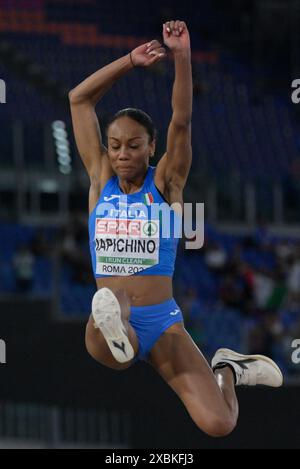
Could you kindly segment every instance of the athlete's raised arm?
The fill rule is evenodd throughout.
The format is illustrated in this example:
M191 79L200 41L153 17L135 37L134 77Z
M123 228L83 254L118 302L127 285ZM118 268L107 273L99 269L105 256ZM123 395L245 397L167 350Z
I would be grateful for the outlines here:
M191 134L192 102L193 89L192 88L192 79L191 56L189 32L184 21L169 21L163 25L163 34L164 42L169 48L173 54L175 65L175 77L172 95L172 116L168 131L166 152L158 164L156 172L156 183L161 189L168 199L170 203L175 202L180 202L182 198L182 191L186 182L190 168L192 159Z
M158 41L153 40L134 49L131 53L124 56L103 67L94 73L69 92L69 99L70 103L73 127L76 142L79 153L87 171L91 181L90 194L90 210L98 198L101 189L113 173L108 157L107 150L103 144L98 119L95 110L95 106L103 96L111 87L115 82L135 66L142 66L147 67L157 62L166 56L165 50Z

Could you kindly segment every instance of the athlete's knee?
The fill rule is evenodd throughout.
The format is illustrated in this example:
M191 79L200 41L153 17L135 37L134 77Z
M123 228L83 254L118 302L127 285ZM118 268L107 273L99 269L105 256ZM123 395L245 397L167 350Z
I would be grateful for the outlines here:
M131 362L125 363L118 363L112 356L110 351L109 351L104 339L101 338L101 332L95 328L91 317L88 323L87 323L85 335L85 343L86 349L89 355L95 360L102 365L108 367L112 369L121 371L127 369L131 364Z
M224 418L219 416L215 416L205 422L203 426L203 422L197 426L201 429L211 437L223 437L229 435L233 431L236 426L236 420L230 417Z

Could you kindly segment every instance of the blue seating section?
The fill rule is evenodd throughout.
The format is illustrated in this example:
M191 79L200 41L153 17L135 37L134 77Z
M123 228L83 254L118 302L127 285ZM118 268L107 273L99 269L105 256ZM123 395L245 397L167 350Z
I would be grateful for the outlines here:
M291 102L265 92L261 93L255 84L258 73L271 74L270 70L255 71L248 65L241 63L228 52L219 50L202 37L209 31L211 38L220 28L224 20L210 0L201 1L201 8L196 8L192 1L188 0L181 4L168 0L161 3L157 0L143 5L143 14L138 0L125 3L120 0L114 0L108 3L92 1L70 3L64 0L50 2L45 0L27 1L20 3L1 1L0 12L13 12L13 28L0 28L0 40L9 43L17 49L20 61L26 56L34 65L32 72L42 70L47 78L58 83L61 92L67 98L67 92L87 76L109 62L129 52L127 47L118 47L88 44L82 45L75 39L83 37L87 28L94 28L91 34L112 38L116 36L127 38L161 38L161 23L174 15L187 21L191 34L193 51L209 51L215 54L215 60L200 60L198 55L193 62L194 82L193 132L192 136L194 152L193 171L205 170L213 176L227 174L233 171L242 175L244 179L277 180L283 179L289 173L291 162L298 157L300 146L298 126L289 108ZM136 70L116 84L100 103L98 108L100 117L114 112L123 107L133 106L142 108L152 116L160 132L161 146L165 145L165 136L171 114L171 95L174 71L171 62L151 70ZM37 165L43 148L40 126L56 119L64 119L70 125L70 115L67 99L60 101L44 94L22 77L21 70L14 72L0 63L0 77L7 81L7 105L0 115L0 128L8 128L8 122L16 117L32 126L27 132L29 142L33 142L28 153L28 164ZM7 130L8 137L2 147L1 164L8 163L12 147L11 131ZM22 11L27 14L28 28L24 28L24 18L20 17L20 31L14 23ZM72 38L65 42L64 33L72 28ZM38 15L30 17L30 11Z
M244 73L239 71L238 64L221 57L220 63L215 65L195 62L193 66L195 74L195 91L193 113L193 127L194 169L199 170L204 167L213 175L235 172L243 175L245 179L279 180L288 174L291 162L299 155L300 142L298 130L286 103L273 96L269 96L255 100L255 90L251 82L251 69L247 80ZM128 52L120 49L84 46L62 46L58 38L32 34L16 33L10 35L10 41L20 50L29 56L44 69L47 75L60 83L66 91L74 86L91 73L114 59ZM158 127L160 140L164 141L171 114L170 102L173 79L173 66L168 63L156 71L136 70L116 84L98 105L99 116L110 114L121 108L132 106L142 108L152 116ZM70 115L67 101L60 103L49 96L43 96L31 85L27 84L6 69L1 65L0 73L9 85L5 117L0 115L0 123L7 126L7 116L13 119L16 115L30 125L34 124L34 129L29 130L29 141L38 140L31 148L29 163L39 160L43 150L40 126L55 119L64 119L70 127ZM11 139L7 138L4 148L6 159L12 147Z
M180 244L174 277L175 295L178 303L182 306L188 329L196 342L201 345L203 352L209 356L221 345L225 347L236 349L247 352L247 345L245 339L251 330L259 321L259 317L245 315L245 311L223 305L220 299L220 288L223 277L209 270L205 262L205 258L200 251L185 251ZM58 285L59 308L62 315L86 319L90 313L91 301L96 289L94 281L83 284L73 280L74 273L72 265L62 262L58 280L54 281L53 263L47 252L41 256L35 257L32 287L27 293L39 296L53 297L55 285ZM16 293L16 284L13 266L13 257L18 248L25 245L30 247L38 229L26 225L0 224L0 246L6 246L0 250L0 293ZM237 244L241 249L241 256L244 261L255 269L265 269L272 271L275 265L275 252L271 250L260 250L260 243L255 247L245 247L244 238L240 236L223 234L207 225L205 234L206 242L216 242L222 246L230 258ZM288 335L299 319L300 312L283 308L277 311L279 322ZM49 254L60 243L57 229L53 227L44 229ZM273 356L283 368L289 370L286 358L285 351L280 344L275 341L272 346ZM196 293L194 303L187 308L185 304L186 298L186 291L192 288ZM263 243L263 233L257 233L255 241ZM280 238L273 237L269 242L276 243Z
M144 3L142 9L139 0L135 0L125 3L120 0L111 0L109 3L100 1L96 2L91 2L87 5L84 3L77 2L76 7L70 8L69 3L65 1L53 2L47 2L45 10L48 21L87 24L95 24L100 32L104 34L112 34L128 36L132 35L152 37L154 33L161 34L161 22L171 19L175 16L186 21L192 31L203 30L217 31L221 23L222 19L217 13L209 0L202 0L201 4L201 8L195 8L195 3L191 0L186 0L184 3L174 2L174 0L164 0L163 4L160 0L155 0L150 3ZM200 45L200 38L196 37L192 39L197 42L196 46Z
M221 279L208 269L201 251L185 251L179 245L175 274L175 283L185 285L196 289L203 304L213 304L217 298ZM12 279L13 275L12 262L13 256L19 246L30 246L36 232L37 228L12 224L0 224L0 245L6 247L0 251L1 280L1 291L6 291L8 284L11 292L14 284ZM254 247L242 247L241 252L242 260L255 269L261 269L274 270L276 260L274 251L263 251ZM60 273L60 282L64 305L67 305L67 310L76 313L86 313L89 309L81 308L72 310L72 301L68 296L73 297L74 283L72 277L72 268L65 263ZM243 236L223 234L213 230L208 224L206 228L205 241L216 242L222 246L230 258L236 245L242 246ZM52 283L51 261L49 257L38 257L35 263L36 277L33 290L46 290ZM55 242L57 230L52 227L45 231L49 244L49 250ZM79 297L84 294L85 286L78 286ZM86 290L88 295L95 289L89 285ZM73 304L77 306L81 303L76 300ZM273 242L277 242L278 238L274 237ZM51 288L48 293L52 293Z
M30 246L31 243L36 232L35 228L31 226L23 226L12 224L6 225L1 223L0 230L0 292L13 293L16 291L16 283L13 262L14 255L20 246ZM51 297L53 289L53 275L52 270L53 266L48 256L36 256L34 264L33 280L30 292L37 295L45 295ZM46 233L50 244L53 238L53 229L49 228Z

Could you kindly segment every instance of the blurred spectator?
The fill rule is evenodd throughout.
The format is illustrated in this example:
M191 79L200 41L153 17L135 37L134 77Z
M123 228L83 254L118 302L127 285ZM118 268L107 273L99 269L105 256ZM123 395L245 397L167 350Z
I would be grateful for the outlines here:
M256 322L250 327L247 338L247 353L252 354L257 354L270 355L270 337L267 330L263 326L260 322Z
M219 295L222 302L224 306L231 308L243 309L243 287L241 283L237 277L232 273L227 273L222 280L219 291Z
M65 225L60 231L58 239L58 252L62 257L62 258L72 269L73 281L78 283L87 284L94 283L94 280L90 263L89 243L87 226L77 214L67 225Z
M16 252L13 257L13 265L17 291L22 292L27 292L31 290L34 276L34 267L35 259L33 254L30 250L26 245L22 245Z
M203 306L200 300L196 289L192 287L190 287L184 291L181 302L183 310L185 314L186 319L191 322L196 319L201 315L201 313Z
M284 304L286 298L287 292L287 288L284 275L282 271L279 269L272 274L273 280L273 285L271 293L267 301L265 306L267 310L279 310Z
M284 267L292 256L294 252L294 247L292 243L287 240L283 239L278 242L275 247L275 252L278 259L279 264L283 266Z
M250 331L248 338L248 353L253 354L261 354L269 356L274 356L274 350L275 346L279 343L283 335L283 328L280 319L275 311L269 311L256 321Z
M248 306L248 303L252 302L254 293L254 280L255 278L254 273L251 267L245 262L241 262L237 267L237 271L241 280L243 287L243 300L245 303L245 307Z
M205 331L202 324L203 309L203 305L200 300L197 290L191 287L184 291L184 293L180 302L183 312L184 312L185 324L188 329L190 334L193 339L199 346L203 345L205 339L204 338Z
M274 282L270 275L262 270L257 270L254 275L254 291L253 289L255 304L261 309L266 308L267 303L272 293L274 286Z
M218 273L222 273L224 270L226 265L227 259L227 255L225 250L222 246L215 242L210 242L212 243L209 243L205 250L205 254L204 257L207 267L213 272Z

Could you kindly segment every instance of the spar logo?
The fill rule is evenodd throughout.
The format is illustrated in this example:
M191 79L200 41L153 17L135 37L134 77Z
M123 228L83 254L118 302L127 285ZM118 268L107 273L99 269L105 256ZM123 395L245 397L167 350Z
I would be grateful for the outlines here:
M142 220L118 219L96 219L96 235L106 235L115 236L119 235L124 236L137 236L141 237L142 231Z
M152 221L148 222L145 222L143 227L143 231L144 235L149 236L155 236L158 230L158 228L157 223L156 223Z

